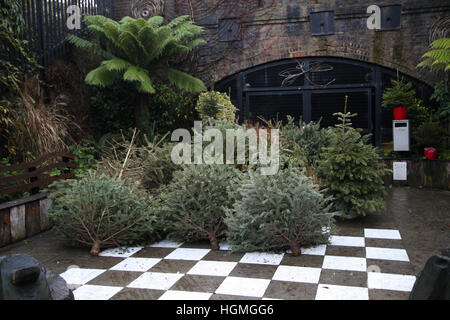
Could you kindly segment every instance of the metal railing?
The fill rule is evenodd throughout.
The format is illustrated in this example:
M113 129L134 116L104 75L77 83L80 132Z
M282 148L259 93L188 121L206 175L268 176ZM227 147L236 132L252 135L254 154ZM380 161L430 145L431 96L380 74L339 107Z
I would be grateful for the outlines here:
M56 59L67 53L68 45L65 40L68 33L73 33L78 35L86 32L86 27L82 22L79 29L72 30L68 28L67 22L74 13L67 9L73 5L77 6L81 15L103 15L109 17L113 17L113 0L19 0L21 3L23 15L26 22L26 33L21 37L28 41L28 49L32 56L40 65L45 66L49 65Z

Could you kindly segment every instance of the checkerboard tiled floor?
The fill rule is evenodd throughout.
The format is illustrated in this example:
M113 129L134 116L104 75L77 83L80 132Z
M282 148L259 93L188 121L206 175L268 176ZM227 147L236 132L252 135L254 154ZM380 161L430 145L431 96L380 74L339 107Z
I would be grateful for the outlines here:
M146 247L104 250L98 259L104 259L107 266L110 261L111 268L105 269L69 268L62 276L74 290L75 299L85 300L90 299L100 300L117 299L184 300L231 299L302 299L315 300L355 299L359 300L376 299L407 299L416 279L406 251L403 247L399 231L390 229L363 229L359 235L337 234L331 237L330 244L302 250L302 255L296 258L288 253L251 253L243 254L231 253L227 244L222 242L220 251L211 251L206 243L189 244L175 243L168 240Z

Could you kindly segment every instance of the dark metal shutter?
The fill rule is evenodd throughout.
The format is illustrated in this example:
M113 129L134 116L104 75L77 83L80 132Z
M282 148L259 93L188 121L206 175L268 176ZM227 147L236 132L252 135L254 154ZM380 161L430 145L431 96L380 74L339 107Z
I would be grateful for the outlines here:
M339 112L344 112L345 100L345 96L349 95L347 110L349 112L358 114L356 117L352 118L353 127L363 129L367 132L370 128L369 101L368 91L361 92L352 92L348 93L344 92L326 93L325 92L319 93L311 93L311 121L319 121L322 117L321 126L324 127L334 126L337 122L337 117L332 114Z
M249 103L248 112L248 119L253 122L261 122L258 117L261 117L266 120L281 120L286 121L288 115L292 116L297 121L302 117L303 111L303 103L301 94L285 94L281 93L277 94L275 93L268 95L250 95L248 98Z
M373 69L363 67L359 65L347 63L340 63L319 60L310 62L311 70L309 73L310 80L320 85L326 84L332 81L332 85L364 84L372 82L373 76ZM314 65L323 67L321 69L331 69L330 71L320 72L314 72Z
M246 74L245 81L245 86L248 88L254 88L277 87L281 87L284 79L286 78L282 75L290 72L290 74L301 73L301 70L297 68L299 64L295 61L285 64L273 66L268 66L250 73ZM304 76L299 76L288 86L291 87L302 86L304 82Z

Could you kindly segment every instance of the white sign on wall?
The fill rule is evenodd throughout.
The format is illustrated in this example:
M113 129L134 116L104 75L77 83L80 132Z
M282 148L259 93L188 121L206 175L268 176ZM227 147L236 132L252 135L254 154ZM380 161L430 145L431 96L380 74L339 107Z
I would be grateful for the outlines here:
M398 181L406 181L407 179L407 162L393 162L393 180Z

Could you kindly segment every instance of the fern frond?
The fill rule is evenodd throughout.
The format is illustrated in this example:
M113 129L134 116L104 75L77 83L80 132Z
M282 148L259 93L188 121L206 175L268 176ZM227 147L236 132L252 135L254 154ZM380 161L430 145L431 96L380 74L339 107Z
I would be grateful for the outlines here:
M124 74L123 77L124 80L134 82L138 82L138 87L137 87L139 91L149 93L151 94L156 92L156 91L152 85L152 83L147 71L143 69L136 66L130 66Z
M431 48L434 49L450 49L450 38L441 38L436 40L431 44Z
M121 47L123 51L130 60L136 64L139 65L143 58L149 54L146 49L135 35L129 31L122 31L119 37L120 48Z
M106 67L107 70L112 71L117 71L119 72L127 70L132 64L125 60L117 58L113 58L115 59L107 60L102 62L102 65Z
M79 37L72 34L68 34L66 38L67 41L77 47L81 49L89 52L95 55L104 59L111 59L115 57L111 53L104 50L95 42L84 39Z
M170 22L166 25L172 29L176 29L179 25L187 21L191 17L188 15L183 15L185 16L180 16L175 18Z
M147 20L147 24L151 27L153 28L157 28L157 27L161 26L164 21L164 18L160 16L154 16Z
M167 73L169 82L176 86L178 88L190 92L199 92L206 91L207 88L201 80L190 75L186 73L172 68L168 68Z
M102 65L95 69L94 69L88 73L85 79L86 84L101 86L102 87L106 87L112 85L116 80L119 74L115 71L111 71L106 68L106 66Z
M431 69L448 71L450 68L450 38L442 38L434 41L431 45L431 50L425 53L422 57L424 60L417 65L417 67L427 67Z

